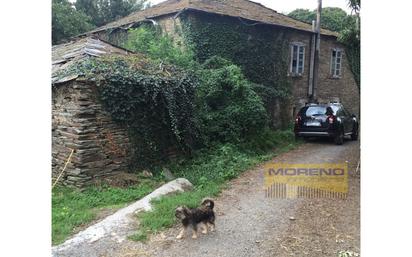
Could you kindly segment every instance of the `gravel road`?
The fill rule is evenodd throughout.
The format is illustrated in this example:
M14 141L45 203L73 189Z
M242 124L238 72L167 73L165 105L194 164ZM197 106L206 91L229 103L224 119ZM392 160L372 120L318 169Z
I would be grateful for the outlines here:
M216 209L217 215L216 230L206 235L200 234L199 238L195 240L189 237L180 240L174 239L180 229L179 225L151 237L149 241L145 243L127 241L117 242L110 239L105 239L92 243L85 249L70 249L65 256L115 257L164 256L194 257L201 256L242 257L265 256L311 256L315 257L324 256L330 257L337 256L339 251L350 251L359 254L360 242L360 176L353 174L357 166L359 158L359 142L348 141L342 146L337 146L326 140L313 140L287 153L280 155L272 160L278 162L302 163L343 162L348 161L350 174L349 183L349 195L346 200L338 199L280 199L266 198L264 193L262 168L258 167L244 173L238 178L230 182L228 186L216 200Z

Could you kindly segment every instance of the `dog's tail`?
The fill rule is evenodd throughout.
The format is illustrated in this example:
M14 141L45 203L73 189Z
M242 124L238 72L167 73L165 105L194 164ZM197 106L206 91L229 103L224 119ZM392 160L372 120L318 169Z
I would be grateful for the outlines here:
M209 198L204 198L201 203L202 206L205 206L211 209L215 208L214 207L214 203L213 199Z

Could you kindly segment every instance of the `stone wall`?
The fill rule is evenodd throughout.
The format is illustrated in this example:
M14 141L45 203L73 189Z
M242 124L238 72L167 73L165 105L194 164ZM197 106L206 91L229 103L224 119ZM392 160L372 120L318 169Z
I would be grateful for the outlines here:
M292 100L289 105L286 109L289 114L289 119L292 119L302 106L303 107L308 101L308 87L309 79L311 42L311 37L310 33L293 31L288 31L287 36L288 44L297 43L303 44L305 48L304 67L304 71L302 76L292 76L288 71L288 75L291 81L292 87ZM289 54L288 65L288 70L290 67L290 52Z
M360 112L360 93L344 52L344 47L342 44L338 43L336 39L331 37L321 36L321 48L319 60L319 77L318 84L315 90L316 99L318 102L325 103L332 101L338 101L342 103L348 111L353 113L359 116ZM309 33L303 33L289 32L289 39L290 43L295 42L299 42L304 44L306 48L305 55L304 74L300 77L292 77L293 93L293 102L291 108L291 112L293 117L299 109L308 101L308 89L309 77L310 59L311 37ZM339 78L333 78L331 75L331 54L333 48L339 48L343 50L342 69L342 76Z
M73 81L66 83L52 86L52 175L55 179L61 171L72 149L75 149L70 164L67 166L65 174L61 181L63 184L79 187L92 183L96 179L101 177L115 174L119 172L127 171L129 160L128 158L130 149L126 130L112 121L108 113L104 111L101 104L98 99L98 95L97 88L94 83L87 81Z
M173 36L174 39L178 44L183 46L183 41L181 37L181 26L180 19L173 16L175 15L164 15L156 20L157 24L160 28L162 32ZM127 41L128 37L128 30L119 28L112 31L101 31L96 33L95 36L112 44L122 47L125 42ZM136 25L137 28L140 25ZM151 24L150 22L146 24Z
M359 117L360 113L360 93L352 72L347 58L344 51L344 46L332 39L324 38L321 41L320 66L319 71L319 82L318 87L316 90L317 98L319 102L324 102L330 100L339 100L345 107L348 111L355 114ZM339 78L332 78L330 68L331 70L331 54L332 48L339 48L343 50L342 67L342 76Z
M127 41L128 35L128 31L124 29L117 29L113 31L104 31L98 32L94 35L101 39L110 43L117 46L123 47L123 44Z

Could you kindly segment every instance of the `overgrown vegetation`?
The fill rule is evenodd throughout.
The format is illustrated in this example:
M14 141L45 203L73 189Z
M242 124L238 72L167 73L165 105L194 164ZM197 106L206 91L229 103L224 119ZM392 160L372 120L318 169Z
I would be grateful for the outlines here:
M359 88L360 88L361 79L360 70L360 57L361 53L360 38L360 30L359 30L354 27L353 28L349 28L345 29L342 31L339 37L340 42L342 42L346 47L346 54L350 63L350 67L353 74L356 82Z
M174 72L172 76L160 76L143 74L124 62L113 63L116 72L105 74L105 85L101 87L101 99L104 105L115 121L127 126L133 149L132 169L141 169L152 165L166 159L169 151L176 151L187 156L201 143L196 118L196 112L194 103L196 82L193 78L185 73Z
M276 118L272 108L276 102L286 100L290 97L291 91L291 82L287 75L288 66L287 61L288 46L284 31L279 30L275 33L265 25L254 26L247 21L229 17L217 17L213 15L197 13L196 17L189 17L184 14L180 15L182 22L182 27L181 36L184 40L193 50L196 60L202 63L214 56L218 56L231 61L236 65L241 68L242 72L249 81L253 83L254 91L260 95L265 105L270 121L269 125L273 124ZM239 26L239 22L244 24Z
M74 233L78 228L86 225L93 221L100 212L105 211L115 210L122 207L126 204L139 199L150 193L155 189L157 182L155 181L147 180L138 185L125 188L115 188L103 186L99 187L90 187L81 192L73 189L62 187L55 188L52 193L52 243L57 244L62 243L66 238Z
M106 64L107 68L101 63L90 70L94 73L102 74L104 82L101 88L101 99L114 120L127 126L134 148L135 157L133 163L135 169L156 165L161 161L167 160L167 154L173 150L188 157L196 149L226 142L242 142L245 138L260 132L268 126L267 117L262 100L253 90L253 84L246 79L242 73L240 68L232 63L219 57L212 57L203 64L195 62L191 49L178 47L169 36L164 35L152 28L142 27L131 31L125 46L131 50L144 52L150 59L149 64L134 64L116 60ZM165 71L160 74L153 74L142 72L142 66L147 70L151 71L157 67ZM177 68L169 65L174 64Z
M341 31L339 39L342 42L346 45L346 52L351 65L351 69L359 88L360 88L360 83L361 79L360 72L360 65L361 45L360 40L361 36L360 27L360 11L361 5L360 0L349 0L348 3L349 6L352 10L353 15L355 19L352 20L351 23L346 26L346 28Z
M228 61L219 57L212 57L203 64L198 72L198 76L201 84L197 90L197 104L198 118L200 122L202 134L206 142L230 142L235 143L243 141L244 137L256 134L267 126L267 115L262 100L253 90L253 84L246 80L240 68Z
M144 24L139 27L128 31L128 39L123 45L125 48L136 52L143 53L160 63L169 63L188 70L195 70L198 68L198 64L195 60L193 51L188 47L184 47L178 44L168 35L163 33L156 27Z
M175 152L187 156L196 148L202 145L198 123L196 119L195 90L198 84L196 79L183 70L167 64L159 63L142 55L131 57L112 57L96 59L88 59L75 64L57 76L65 76L72 73L78 74L95 80L99 85L100 98L105 108L115 121L128 129L132 149L131 170L139 170L157 165L167 160L168 152Z

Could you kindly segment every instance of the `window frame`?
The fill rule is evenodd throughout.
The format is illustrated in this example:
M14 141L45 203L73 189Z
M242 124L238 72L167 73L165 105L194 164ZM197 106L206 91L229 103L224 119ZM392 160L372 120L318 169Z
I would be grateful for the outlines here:
M332 48L331 50L330 69L330 73L332 78L334 78L338 79L342 77L342 69L343 49L339 48ZM338 53L340 53L340 55L338 58ZM337 69L337 67L339 64L339 69ZM337 61L339 57L339 62L337 62ZM334 57L334 53L336 53L335 55ZM336 72L339 71L339 73Z
M298 42L292 42L290 45L290 58L289 73L291 76L298 77L302 77L304 73L305 63L306 46L304 43ZM294 60L295 51L294 48L297 47L296 60L296 67L293 66ZM302 57L300 60L300 56L302 50ZM301 72L298 71L302 70L301 71Z

